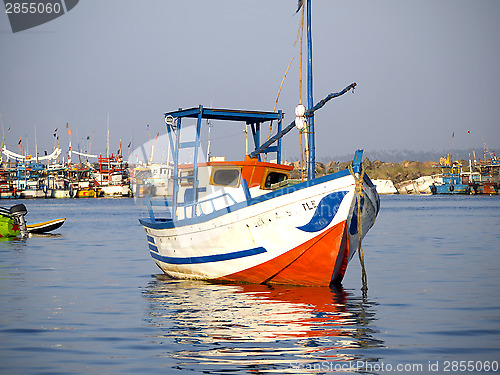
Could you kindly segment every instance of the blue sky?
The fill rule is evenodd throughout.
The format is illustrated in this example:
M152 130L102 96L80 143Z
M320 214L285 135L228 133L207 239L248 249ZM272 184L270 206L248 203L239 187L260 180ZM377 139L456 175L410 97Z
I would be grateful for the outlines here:
M136 147L165 130L162 113L181 107L206 106L272 111L280 84L290 59L294 59L283 86L278 107L286 113L285 122L290 123L299 94L299 48L294 45L300 20L295 0L251 1L217 0L151 0L139 2L128 0L82 0L75 8L63 16L37 27L13 34L4 11L0 16L0 111L9 150L18 151L19 138L34 155L36 126L38 151L51 150L54 145L53 131L58 128L61 147L66 150L68 141L66 122L71 127L73 148L87 148L86 136L92 136L92 153L104 153L108 112L111 150L116 153L121 139L125 148L131 140ZM500 2L496 0L341 1L313 0L314 92L315 102L353 82L359 84L354 95L348 94L331 102L316 114L317 157L351 153L356 149L437 151L447 149L482 148L483 139L491 149L500 144L500 110L498 89L500 85ZM244 155L245 140L242 127L214 124L212 153L238 159ZM286 138L284 146L286 158L299 157L298 134L292 131Z

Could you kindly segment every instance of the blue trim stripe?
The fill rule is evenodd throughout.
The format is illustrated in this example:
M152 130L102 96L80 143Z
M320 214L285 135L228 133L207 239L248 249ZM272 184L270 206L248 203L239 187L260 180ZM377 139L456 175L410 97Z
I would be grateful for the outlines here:
M148 235L147 236L147 241L151 243L155 244L155 241L153 237Z
M320 231L324 229L330 224L337 213L343 199L347 193L346 191L340 191L331 193L321 199L310 221L306 224L296 228L306 232L316 232Z
M175 264L194 264L216 262L236 259L259 254L267 252L266 248L260 247L251 249L238 251L229 253L204 256L188 257L171 257L163 256L153 252L150 253L153 258L160 261L164 263Z
M144 227L154 229L165 229L202 223L223 215L240 209L252 205L266 201L274 198L292 193L306 188L350 175L349 170L344 170L332 174L323 176L294 185L277 190L271 192L240 203L237 203L219 210L205 215L185 219L174 222L161 220L152 221L149 219L139 219L140 222Z
M156 245L149 243L148 244L149 248L151 251L158 252L158 249Z

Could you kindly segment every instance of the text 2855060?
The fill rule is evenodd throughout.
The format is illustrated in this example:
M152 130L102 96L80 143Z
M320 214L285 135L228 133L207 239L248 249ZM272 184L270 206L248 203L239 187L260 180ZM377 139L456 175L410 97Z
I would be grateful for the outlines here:
M7 14L58 14L64 11L63 10L59 2L49 2L45 3L33 2L6 2L5 5Z

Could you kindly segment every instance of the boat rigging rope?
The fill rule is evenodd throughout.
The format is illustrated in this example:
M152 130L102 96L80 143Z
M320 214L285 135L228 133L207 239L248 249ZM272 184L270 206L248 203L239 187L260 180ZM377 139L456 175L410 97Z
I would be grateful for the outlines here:
M289 70L290 67L294 59L294 57L293 56L291 60L289 63L281 83L278 91L276 100L273 109L273 113L274 111L275 113L278 102L282 87ZM273 121L271 120L269 128L269 131L267 139L268 139L268 141L271 136L273 124ZM264 157L264 161L268 160L267 159L267 152Z
M354 173L351 163L349 166L349 171L355 180L355 192L357 203L357 219L358 241L358 254L362 271L362 287L361 289L365 295L368 289L367 284L367 277L365 268L364 255L362 244L362 215L361 198L363 195L363 183L365 172L363 167L361 163L361 173Z
M295 119L289 125L280 132L276 134L263 144L248 155L250 158L254 158L276 141L281 138L294 128L295 128ZM356 84L357 83L353 83L337 93L332 93L319 102L312 108L306 111L305 116L306 118L311 116L314 112L324 106L328 101L332 99L340 96L344 94L350 90L355 88Z

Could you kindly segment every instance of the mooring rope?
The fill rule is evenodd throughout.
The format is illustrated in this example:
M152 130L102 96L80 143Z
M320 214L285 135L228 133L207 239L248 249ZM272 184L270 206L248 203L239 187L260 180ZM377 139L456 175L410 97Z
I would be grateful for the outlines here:
M353 172L352 165L349 165L349 171L355 180L355 192L357 203L357 217L358 243L358 254L360 262L362 273L362 286L361 290L366 293L368 289L367 284L367 277L365 267L364 258L364 254L362 246L362 219L361 198L363 194L363 183L365 172L361 164L361 173L358 174L358 176Z

